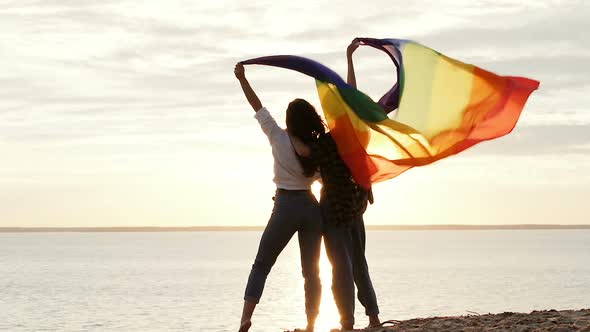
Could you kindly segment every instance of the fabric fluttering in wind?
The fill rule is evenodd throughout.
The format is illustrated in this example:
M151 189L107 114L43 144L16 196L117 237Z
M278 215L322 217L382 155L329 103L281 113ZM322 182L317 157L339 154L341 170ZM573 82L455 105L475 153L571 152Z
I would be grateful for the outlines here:
M324 65L303 57L288 55L267 56L248 60L241 63L274 66L294 70L315 78L320 101L329 129L338 146L339 153L350 169L356 182L368 189L373 183L393 178L411 167L425 165L460 152L480 142L504 136L513 130L529 96L539 86L539 82L528 78L496 75L479 67L456 60L415 42L397 39L357 38L359 44L370 46L385 52L397 68L397 78L391 89L376 102L364 93L349 85L336 73Z

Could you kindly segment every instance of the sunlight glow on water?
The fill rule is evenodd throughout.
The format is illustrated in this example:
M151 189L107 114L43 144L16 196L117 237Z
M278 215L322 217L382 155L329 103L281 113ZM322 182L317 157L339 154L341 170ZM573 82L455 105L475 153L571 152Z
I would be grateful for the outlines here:
M324 246L322 244L322 250L320 260L320 275L322 283L322 299L320 307L320 312L315 325L317 332L328 331L332 328L335 328L339 326L339 316L337 308L335 304L331 289L332 281L332 270L331 265L326 254Z

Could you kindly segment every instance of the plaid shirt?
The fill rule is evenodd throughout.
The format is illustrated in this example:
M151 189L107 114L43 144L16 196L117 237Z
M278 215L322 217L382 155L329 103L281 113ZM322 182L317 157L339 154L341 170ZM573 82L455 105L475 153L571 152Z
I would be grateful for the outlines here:
M320 136L318 140L310 146L311 152L311 157L319 167L323 185L322 187L320 203L325 212L324 219L324 224L343 226L350 225L358 213L363 213L367 206L368 192L354 181L350 171L338 153L337 146L332 136L328 133Z

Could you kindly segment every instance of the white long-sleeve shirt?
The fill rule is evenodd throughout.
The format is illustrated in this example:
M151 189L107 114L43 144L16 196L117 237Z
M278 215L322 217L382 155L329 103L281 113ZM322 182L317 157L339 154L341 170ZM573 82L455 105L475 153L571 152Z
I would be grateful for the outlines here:
M263 131L268 138L272 148L272 153L274 161L274 176L273 180L278 188L290 190L309 190L311 185L317 178L317 176L307 177L303 175L303 169L298 159L287 132L278 125L275 120L266 108L263 107L255 113L255 117L258 121Z

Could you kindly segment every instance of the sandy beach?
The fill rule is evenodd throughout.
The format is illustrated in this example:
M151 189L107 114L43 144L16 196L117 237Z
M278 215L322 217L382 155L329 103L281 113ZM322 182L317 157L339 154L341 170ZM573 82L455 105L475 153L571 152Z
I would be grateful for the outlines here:
M546 332L590 331L590 309L582 309L580 310L566 310L560 311L554 310L534 311L530 313L518 313L506 312L498 314L483 314L481 315L473 314L465 316L449 317L418 318L399 322L395 326L367 329L363 331L378 332L383 332L402 331L407 332L430 331L464 331L468 332L485 331Z

